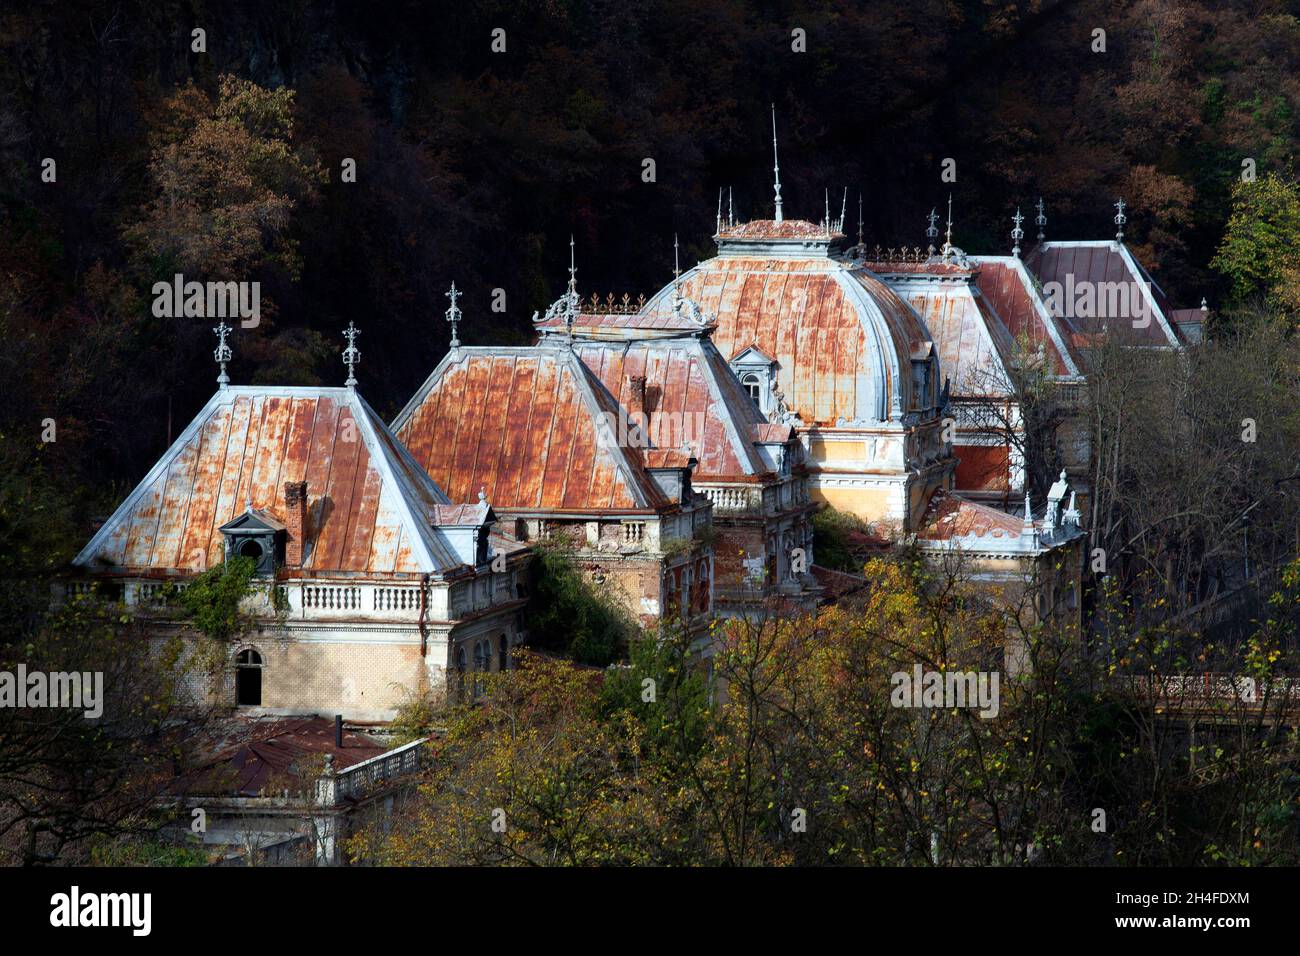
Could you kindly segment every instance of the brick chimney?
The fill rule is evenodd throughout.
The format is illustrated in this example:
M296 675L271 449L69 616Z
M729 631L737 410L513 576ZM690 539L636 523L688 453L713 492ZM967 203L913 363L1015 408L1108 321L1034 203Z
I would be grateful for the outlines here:
M634 413L646 413L646 376L629 376L628 381L630 397L630 411Z
M307 481L285 482L284 487L287 536L285 555L285 563L287 567L296 568L302 566L303 556L304 535L307 513Z

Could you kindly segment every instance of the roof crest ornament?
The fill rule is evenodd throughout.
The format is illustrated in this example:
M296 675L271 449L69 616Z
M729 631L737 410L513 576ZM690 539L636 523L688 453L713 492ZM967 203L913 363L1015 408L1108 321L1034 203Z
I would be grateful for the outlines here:
M1047 222L1047 218L1045 214L1044 201L1040 195L1036 204L1037 212L1035 219L1038 229L1037 239L1041 244L1045 239L1045 227Z
M936 210L933 207L931 212L927 217L928 225L926 231L926 235L929 241L928 253L932 258L936 252L935 242L939 233L937 226L938 215Z
M1121 197L1117 202L1113 204L1117 211L1113 221L1117 227L1116 240L1122 243L1124 236L1123 228L1127 220L1124 211L1126 204Z
M219 388L223 390L227 388L230 380L227 372L226 365L232 358L232 349L227 343L227 335L233 328L222 321L212 330L218 337L218 344L214 352L214 359L219 365L219 375L217 379Z
M355 365L360 361L360 352L355 345L356 336L360 334L360 330L355 328L354 324L351 320L348 327L343 334L349 344L343 351L343 361L349 372L345 385L350 388L355 388L357 381L355 377Z
M1012 256L1019 258L1021 250L1020 242L1024 237L1025 233L1021 225L1024 219L1018 206L1016 212L1012 219L1014 225L1011 235L1013 242Z
M952 215L952 196L950 192L948 199L947 219L946 224L945 242L943 248L943 253L946 258L950 254L952 247L952 228L953 224Z
M450 350L457 350L460 345L458 338L458 324L462 317L462 313L457 304L457 300L462 294L456 287L454 280L445 296L452 302L446 312L446 320L451 324L451 331Z

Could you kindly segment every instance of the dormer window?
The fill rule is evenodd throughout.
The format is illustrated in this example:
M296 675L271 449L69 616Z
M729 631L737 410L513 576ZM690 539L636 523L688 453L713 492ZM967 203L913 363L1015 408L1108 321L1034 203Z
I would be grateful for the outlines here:
M285 552L286 526L266 511L250 507L237 517L219 529L225 541L225 559L228 561L236 557L247 557L254 561L254 573L260 576L272 576L277 566L284 564Z
M769 417L774 406L772 391L777 365L774 359L756 346L750 346L734 357L729 364L740 383L763 414Z

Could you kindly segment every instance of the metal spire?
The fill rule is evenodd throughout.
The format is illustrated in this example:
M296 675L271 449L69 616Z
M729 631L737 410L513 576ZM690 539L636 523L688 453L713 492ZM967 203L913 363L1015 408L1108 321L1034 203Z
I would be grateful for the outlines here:
M858 245L861 248L864 244L863 213L863 203L861 191L859 195L859 200Z
M351 320L348 327L343 334L349 344L343 351L343 361L348 368L349 374L345 383L346 387L354 387L357 383L355 376L355 365L360 361L360 353L355 344L355 338L360 332Z
M218 344L214 352L214 359L219 365L219 374L217 381L220 389L226 389L230 380L225 366L232 358L232 351L227 342L227 336L232 327L221 321L218 326L213 328L213 332L218 336Z
M673 304L673 310L675 314L680 313L682 302L682 297L680 287L679 248L678 237L675 232L674 237Z
M952 197L950 192L948 199L948 212L946 225L946 229L944 250L945 254L952 248L952 227L953 223L952 216Z
M829 215L829 192L828 188L824 188L824 193L825 209L824 213L823 226L828 236L831 230L831 221Z
M836 230L842 233L846 217L847 201L847 185L844 189L842 198L841 215Z
M936 248L934 244L939 232L937 226L938 215L936 210L932 208L931 212L927 217L928 225L926 231L926 235L929 241L928 253L931 257L935 254Z
M774 103L771 104L772 116L774 163L775 221L779 223L783 221L783 215L780 180L779 175L779 159L778 154Z
M723 191L721 187L719 189L716 224L716 232L721 233L722 217L722 197Z
M1113 220L1117 227L1116 240L1122 242L1124 234L1123 229L1124 225L1127 221L1127 217L1124 214L1124 209L1127 205L1121 197L1113 206L1118 210Z
M1021 225L1024 219L1018 206L1016 212L1012 219L1014 226L1011 235L1013 242L1013 246L1012 255L1018 258L1021 251L1020 242L1024 237L1024 231Z
M1035 219L1038 229L1037 239L1040 243L1044 241L1045 237L1045 228L1047 221L1044 209L1044 201L1040 195L1036 204L1037 212Z
M570 260L568 290L570 294L576 293L576 273L575 244L573 235L571 233L570 242Z
M460 347L460 343L457 336L459 322L462 318L462 313L457 304L457 299L463 294L456 288L454 280L449 290L445 295L450 301L450 306L445 313L446 319L451 324L451 335L450 348L454 350Z
M730 226L734 227L735 223L734 214L734 191L732 187L728 187L728 217Z
M575 247L573 235L571 233L570 242L570 255L569 280L565 297L565 311L564 309L566 332L571 345L573 336L572 332L579 306L579 300L576 288L576 272Z
M343 360L349 372L345 385L353 388L357 383L355 376L355 365L360 361L360 352L355 345L356 336L360 334L360 330L355 328L354 324L351 320L348 327L343 334L349 344L343 351Z

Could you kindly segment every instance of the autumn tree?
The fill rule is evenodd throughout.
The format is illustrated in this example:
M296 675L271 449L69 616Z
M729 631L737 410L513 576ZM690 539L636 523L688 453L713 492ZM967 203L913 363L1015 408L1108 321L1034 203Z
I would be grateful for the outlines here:
M1260 297L1273 306L1293 314L1300 308L1300 185L1271 171L1261 178L1238 182L1233 190L1233 206L1223 239L1210 265L1229 279L1233 296L1242 303Z

